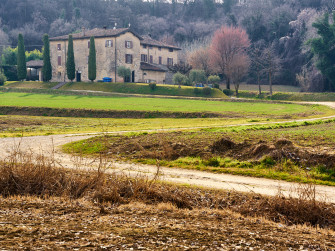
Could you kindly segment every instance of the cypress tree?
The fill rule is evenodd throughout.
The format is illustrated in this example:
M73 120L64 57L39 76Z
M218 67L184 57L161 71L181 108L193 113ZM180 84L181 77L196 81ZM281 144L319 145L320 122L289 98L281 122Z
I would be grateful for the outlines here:
M68 79L72 82L75 78L75 62L74 57L73 40L72 35L69 35L68 46L68 50L66 66L67 73Z
M95 42L94 37L91 37L90 40L89 58L88 63L88 78L93 82L96 78L96 55Z
M18 78L19 80L23 80L26 79L27 73L26 62L25 53L25 49L23 36L24 35L20 34L18 36L18 45L17 64L17 72Z
M50 57L50 49L49 36L46 34L44 34L43 39L44 46L43 53L43 69L42 67L43 78L46 82L50 81L52 77L52 71Z

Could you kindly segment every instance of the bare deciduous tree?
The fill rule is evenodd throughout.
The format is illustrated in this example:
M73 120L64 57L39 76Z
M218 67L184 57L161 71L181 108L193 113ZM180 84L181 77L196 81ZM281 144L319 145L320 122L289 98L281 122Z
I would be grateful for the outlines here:
M209 48L208 48L202 47L204 48L199 48L199 49L192 52L188 53L187 58L189 63L192 67L194 69L198 69L203 70L206 74L208 76L210 75L212 71L211 72L210 57L210 53Z
M250 60L247 54L243 53L238 53L240 54L235 55L233 59L230 64L230 66L226 68L226 74L229 78L233 84L236 92L236 96L238 96L238 92L240 84L242 80L246 75L249 69L250 64Z
M210 48L211 61L213 66L217 69L219 73L226 75L227 78L227 89L230 89L230 82L231 80L226 74L226 72L231 72L231 64L236 56L245 53L245 50L249 47L250 43L248 36L245 30L238 27L233 27L223 26L215 32L212 41Z

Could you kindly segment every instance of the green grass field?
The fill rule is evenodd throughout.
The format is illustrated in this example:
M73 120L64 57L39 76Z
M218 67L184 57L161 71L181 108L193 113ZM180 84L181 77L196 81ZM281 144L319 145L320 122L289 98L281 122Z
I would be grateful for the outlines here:
M175 99L144 98L130 97L100 97L60 95L33 94L21 93L0 93L0 106L19 106L61 108L90 109L109 110L161 111L184 112L210 112L221 113L229 115L235 115L231 117L263 118L280 119L291 119L305 117L314 117L333 114L333 110L323 106L314 105L312 106L296 104L283 104L252 102L229 102L215 101L197 100Z
M135 119L96 118L73 118L69 117L65 118L56 117L32 116L6 115L2 115L0 118L0 137L20 137L25 136L48 135L74 133L94 133L109 132L134 131L164 129L174 129L200 127L218 127L247 123L247 119L234 119L210 118L177 119L167 118Z
M209 98L221 98L223 99L228 98L220 90L216 89L211 89L211 93L209 95L205 95L201 90L198 94L194 92L194 87L185 86L181 86L181 88L175 85L157 85L155 89L153 90L150 89L149 84L139 83L106 83L96 82L92 83L88 82L75 82L71 83L68 83L64 86L58 90L69 91L77 90L84 91L111 92L116 93L132 94L145 95L154 95L177 96L202 97ZM27 81L25 82L12 82L7 84L6 87L13 88L40 89L49 89L56 85L57 83L32 82Z

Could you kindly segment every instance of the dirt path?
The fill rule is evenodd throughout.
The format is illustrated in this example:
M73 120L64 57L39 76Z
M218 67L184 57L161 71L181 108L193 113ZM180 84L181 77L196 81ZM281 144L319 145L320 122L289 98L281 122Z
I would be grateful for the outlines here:
M232 189L245 192L253 192L268 195L274 195L278 193L279 189L286 195L290 193L295 196L298 185L283 181L278 181L260 178L247 177L224 174L218 174L193 170L160 167L160 176L161 180L166 181L220 189ZM99 161L90 159L83 159L75 158L69 155L63 153L58 149L63 144L92 137L92 134L76 135L68 135L38 136L19 138L4 138L0 139L0 148L4 150L0 152L0 158L6 158L14 148L18 148L22 151L32 152L36 154L43 154L48 156L50 153L54 153L54 156L57 162L64 167L73 168L85 166L87 168L92 168L97 167ZM157 166L133 164L112 161L106 164L110 167L109 172L125 172L131 175L137 175L140 173L147 175L150 177L154 176L157 171ZM322 199L326 197L327 201L335 203L335 187L321 186L316 186L318 199Z

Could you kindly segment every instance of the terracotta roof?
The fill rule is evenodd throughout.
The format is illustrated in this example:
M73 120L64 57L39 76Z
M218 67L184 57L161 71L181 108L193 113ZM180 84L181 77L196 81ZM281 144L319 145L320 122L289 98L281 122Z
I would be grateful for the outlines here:
M85 32L82 31L79 33L72 34L73 39L81 39L88 38L92 37L92 36L96 38L101 37L113 37L118 36L127 32L131 32L141 40L143 38L136 33L134 32L129 28L111 29L104 29L94 28L96 29L89 30L85 30ZM62 36L61 36L50 38L50 41L67 40L68 40L68 35L64 35Z
M150 45L159 47L170 48L177 50L181 50L181 48L161 42L157 40L155 40L148 36L142 36L143 40L142 39L141 44Z
M141 67L140 65L141 70L154 71L166 72L167 70L164 69L164 66L160 67L159 65L149 64L150 63L141 62Z
M27 67L32 68L42 68L43 66L43 60L30 60L32 61L28 61L26 64Z

